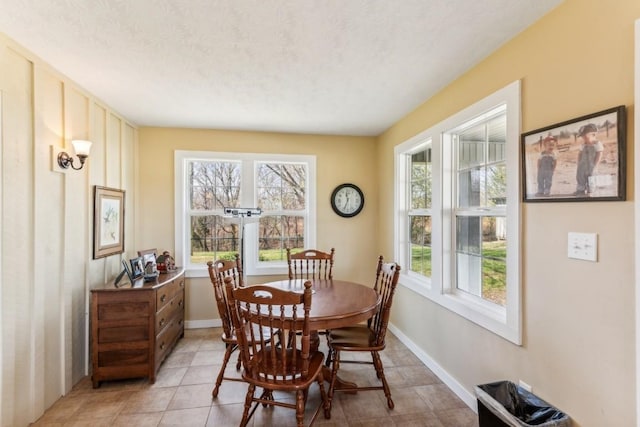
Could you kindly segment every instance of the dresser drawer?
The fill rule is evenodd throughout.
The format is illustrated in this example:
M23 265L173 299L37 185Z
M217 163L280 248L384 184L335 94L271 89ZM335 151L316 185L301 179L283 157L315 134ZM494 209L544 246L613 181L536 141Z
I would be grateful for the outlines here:
M156 311L160 311L175 295L184 290L184 278L178 278L156 290Z
M169 319L168 323L161 333L156 338L155 354L156 368L160 366L159 365L170 351L175 343L182 334L184 319L184 314L182 311L178 311L175 316Z
M177 311L183 311L184 303L184 292L180 292L172 297L168 304L165 304L157 313L155 319L156 323L155 327L156 335L162 333L163 329L168 326L170 319L174 316Z

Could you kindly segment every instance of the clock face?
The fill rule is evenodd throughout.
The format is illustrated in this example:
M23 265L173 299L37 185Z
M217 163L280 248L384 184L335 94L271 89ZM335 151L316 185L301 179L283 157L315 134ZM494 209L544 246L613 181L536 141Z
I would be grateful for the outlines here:
M335 188L331 197L331 204L334 211L339 215L343 217L352 217L358 214L363 209L364 203L364 196L361 190L356 185L350 184L343 184Z

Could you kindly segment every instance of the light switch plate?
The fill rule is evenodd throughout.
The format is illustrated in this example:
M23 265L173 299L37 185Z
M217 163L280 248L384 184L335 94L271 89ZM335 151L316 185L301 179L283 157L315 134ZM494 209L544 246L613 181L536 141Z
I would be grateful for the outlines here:
M593 233L586 233L568 232L568 258L578 259L596 262L597 260L597 234Z

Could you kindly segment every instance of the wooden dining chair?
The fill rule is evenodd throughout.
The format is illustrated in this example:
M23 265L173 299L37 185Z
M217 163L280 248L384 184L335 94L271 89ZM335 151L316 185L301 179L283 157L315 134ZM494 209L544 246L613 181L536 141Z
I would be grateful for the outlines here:
M259 404L266 406L278 406L296 410L296 426L303 426L306 403L310 386L316 381L320 391L321 401L310 422L310 426L314 422L321 408L324 408L325 418L330 418L328 398L325 391L322 371L324 354L320 352L311 352L309 316L312 302L311 281L304 283L304 292L284 290L264 285L255 285L243 288L234 288L228 277L225 284L231 310L235 331L248 330L249 334L238 334L238 342L243 365L242 378L249 384L240 427L246 426ZM289 335L290 346L282 346L264 336L262 331L270 331L272 337L281 332ZM295 403L275 400L272 391L288 391L295 392ZM260 397L255 394L257 386L264 390ZM297 335L297 330L303 334Z
M231 277L233 280L234 287L243 287L244 283L242 265L239 254L236 253L233 260L227 260L219 259L213 262L216 269L217 274L221 282L223 282L225 277Z
M380 302L378 310L367 323L333 329L329 331L327 336L329 347L327 362L332 367L329 391L329 405L331 406L332 399L335 392L340 391L349 392L371 390L383 390L386 397L389 409L393 409L394 405L389 386L385 377L382 361L379 354L385 347L385 338L394 294L399 279L400 267L397 263L384 263L381 255L378 260L374 289L379 296ZM357 386L336 388L336 380L341 363L349 363L372 364L375 368L377 376L382 384L378 386ZM370 352L373 361L347 360L341 360L341 352Z
M318 279L333 279L332 268L333 270L335 248L331 248L330 252L324 252L314 249L309 249L295 253L291 253L291 249L286 247L289 279L303 279L307 280Z
M207 262L210 279L213 286L213 290L219 314L221 319L223 332L221 338L225 346L225 351L222 364L216 380L216 383L212 391L212 397L216 398L223 380L236 381L243 381L238 377L225 377L224 374L229 360L232 354L238 347L238 341L233 329L233 326L225 288L224 279L228 277L233 287L237 287L241 285L241 271L234 266L239 265L238 261L238 257L236 254L236 261L229 261L219 260ZM241 360L239 355L235 370L240 370L241 364Z

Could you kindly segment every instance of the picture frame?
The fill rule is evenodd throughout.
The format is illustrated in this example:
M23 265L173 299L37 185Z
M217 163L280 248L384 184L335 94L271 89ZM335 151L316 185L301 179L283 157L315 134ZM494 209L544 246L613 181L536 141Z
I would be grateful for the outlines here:
M124 252L124 203L125 191L118 189L98 186L94 186L94 232L93 259L97 259Z
M572 202L595 201L626 201L626 108L622 105L521 134L522 181L524 202Z
M153 248L154 249L138 250L138 256L142 258L142 262L144 267L143 272L146 278L153 278L157 277L158 273L157 266L157 249Z
M142 258L141 256L130 259L131 271L131 276L134 280L138 278L143 276L144 272L144 270L143 257Z
M127 260L123 259L121 262L128 278L131 284L133 285L135 279L129 263L128 264Z

